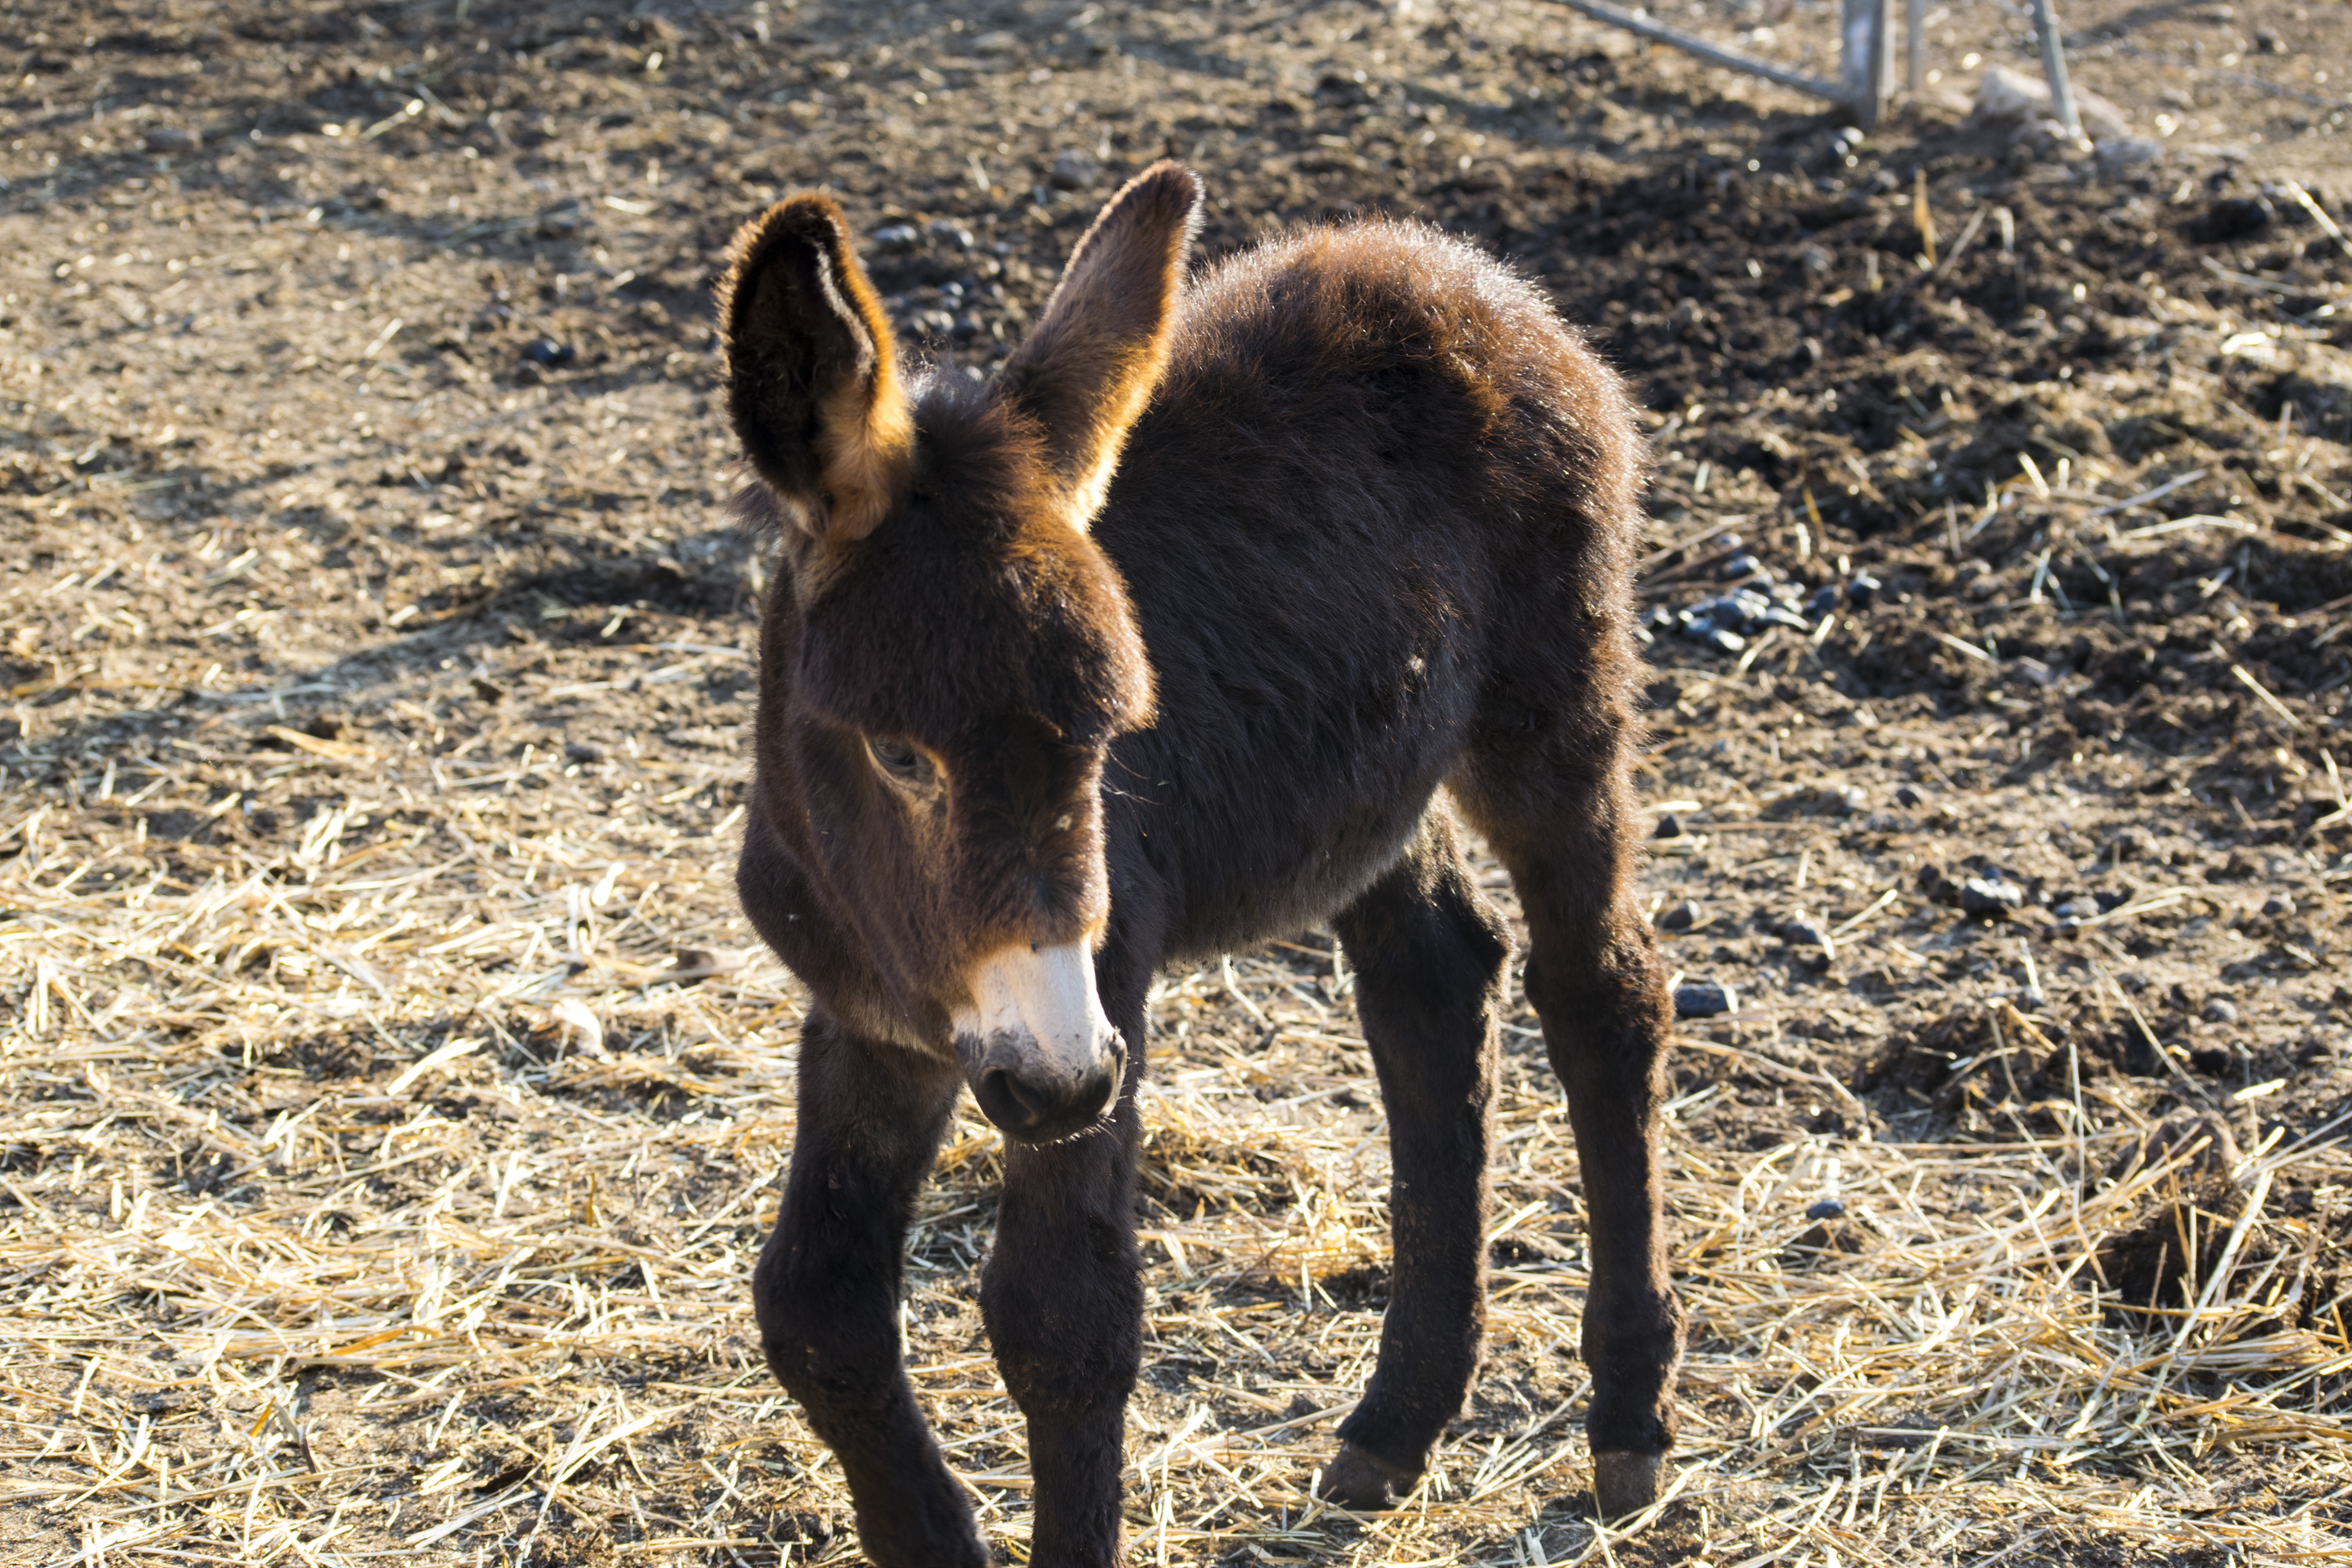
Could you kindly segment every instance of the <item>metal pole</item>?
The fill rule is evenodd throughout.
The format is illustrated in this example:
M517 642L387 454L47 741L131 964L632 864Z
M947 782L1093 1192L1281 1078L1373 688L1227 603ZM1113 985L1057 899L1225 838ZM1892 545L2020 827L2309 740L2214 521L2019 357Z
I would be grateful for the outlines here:
M1892 72L1891 33L1888 16L1890 0L1843 0L1841 37L1842 94L1858 126L1866 132L1874 128L1885 111Z
M1906 87L1908 93L1916 96L1922 91L1924 85L1924 16L1927 0L1907 0L1906 35Z
M1790 89L1838 103L1851 102L1851 93L1844 86L1813 78L1722 47L1596 0L1554 0L1557 4L1656 42L1677 47L1714 65L1752 75Z
M1875 47L1874 88L1881 118L1887 112L1895 93L1895 43L1894 0L1878 0L1874 24Z
M2062 128L2070 139L2079 140L2083 133L2068 79L2053 0L2033 0L2034 15L2039 34L2046 79Z

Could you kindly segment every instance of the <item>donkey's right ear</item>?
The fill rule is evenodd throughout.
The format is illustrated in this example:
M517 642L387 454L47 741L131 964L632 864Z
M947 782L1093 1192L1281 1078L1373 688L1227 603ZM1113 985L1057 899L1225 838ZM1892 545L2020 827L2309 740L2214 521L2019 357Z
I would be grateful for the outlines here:
M863 538L883 519L904 490L911 466L913 422L897 369L895 347L877 297L852 252L842 212L828 196L805 193L789 197L740 230L730 248L730 265L718 294L730 416L743 450L756 471L814 539L829 542Z

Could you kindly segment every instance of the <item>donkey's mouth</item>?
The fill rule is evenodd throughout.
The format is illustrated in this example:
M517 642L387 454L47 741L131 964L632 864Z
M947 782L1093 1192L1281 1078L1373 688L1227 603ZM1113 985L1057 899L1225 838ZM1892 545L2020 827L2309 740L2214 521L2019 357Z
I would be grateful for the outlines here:
M1023 1042L998 1036L970 1049L959 1039L959 1054L965 1062L966 1076L982 1113L1010 1137L1027 1143L1051 1143L1082 1132L1100 1124L1117 1100L1123 1075L1119 1053L1107 1050L1093 1069L1076 1075L1040 1069L1034 1041Z
M1086 1130L1101 1120L1117 1098L1123 1076L1120 1041L1097 1000L1092 956L1082 943L1008 947L979 963L971 978L972 1006L954 1016L955 1047L982 1111L1010 1136L1029 1142L1049 1142Z

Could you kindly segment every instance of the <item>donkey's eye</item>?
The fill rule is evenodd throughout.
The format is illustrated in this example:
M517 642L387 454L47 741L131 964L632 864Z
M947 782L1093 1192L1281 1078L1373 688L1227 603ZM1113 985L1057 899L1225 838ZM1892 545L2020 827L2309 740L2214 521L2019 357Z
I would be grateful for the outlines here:
M877 765L894 778L908 784L924 784L930 779L933 770L929 759L910 742L899 737L867 737L868 750Z

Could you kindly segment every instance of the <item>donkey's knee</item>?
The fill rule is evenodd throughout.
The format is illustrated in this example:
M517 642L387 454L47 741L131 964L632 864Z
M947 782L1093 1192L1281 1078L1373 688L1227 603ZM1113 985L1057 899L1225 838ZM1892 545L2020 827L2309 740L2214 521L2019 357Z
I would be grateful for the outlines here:
M879 1568L981 1568L990 1560L973 1525L968 1499L945 1466L912 1398L902 1366L896 1312L898 1277L895 1268L816 1246L782 1226L754 1268L754 1301L763 1350L772 1373L802 1406L814 1431L835 1450L850 1487L861 1541L868 1559Z
M1446 1424L1458 1413L1475 1375L1483 1342L1488 1121L1494 1078L1495 1018L1510 950L1507 926L1481 898L1440 825L1424 845L1338 921L1338 930L1358 971L1358 1006L1388 1108L1394 1182L1390 1199L1395 1262L1379 1358L1362 1400L1339 1429L1344 1447L1322 1477L1323 1495L1355 1508L1386 1507L1409 1491Z
M789 1393L814 1410L868 1398L897 1383L900 1352L895 1308L897 1283L894 1278L865 1273L840 1258L817 1258L780 1234L760 1258L752 1279L755 1312L764 1354L773 1375Z
M983 1272L981 1295L983 1318L1005 1389L1030 1419L1074 1419L1124 1406L1137 1382L1141 1357L1144 1297L1132 1239L1108 1235L1088 1236L1082 1252L1024 1249L1008 1255L1003 1233Z
M1565 1058L1601 1049L1619 1066L1645 1075L1663 1052L1673 1019L1664 963L1646 926L1628 912L1621 912L1586 942L1570 944L1538 941L1525 967L1522 983L1527 997L1541 1016L1556 1068L1566 1078L1570 1065Z

